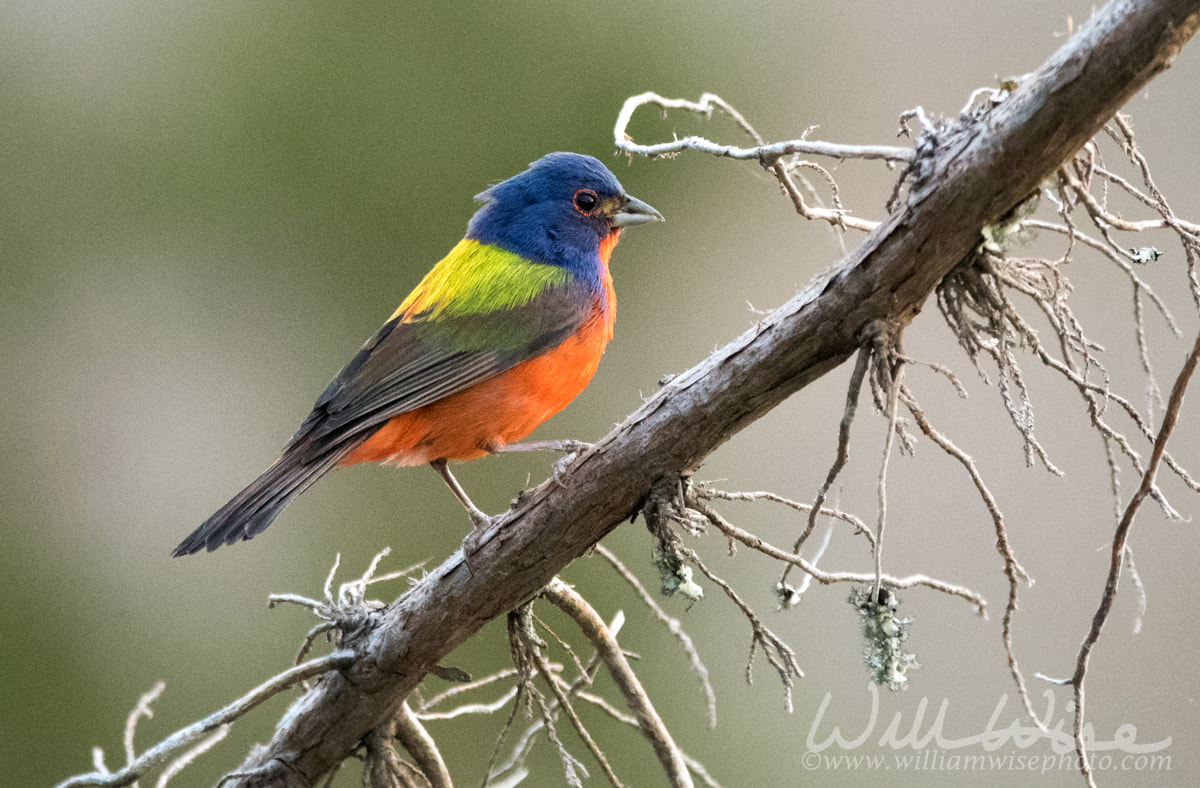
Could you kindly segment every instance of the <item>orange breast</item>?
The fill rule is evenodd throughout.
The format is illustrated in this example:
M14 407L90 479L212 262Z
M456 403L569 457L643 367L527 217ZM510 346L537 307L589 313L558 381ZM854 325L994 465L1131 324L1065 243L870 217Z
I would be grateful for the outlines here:
M501 374L419 409L393 417L370 438L342 461L342 465L370 462L385 462L398 465L418 465L437 459L467 460L485 456L491 447L520 440L576 397L592 379L611 333L611 321L598 309L578 333L547 353L521 363Z
M438 459L467 460L485 456L491 447L520 440L576 397L589 384L612 333L616 304L609 277L605 276L607 309L599 305L578 332L551 351L521 363L503 373L429 405L392 418L340 463L382 462L398 465L419 465Z

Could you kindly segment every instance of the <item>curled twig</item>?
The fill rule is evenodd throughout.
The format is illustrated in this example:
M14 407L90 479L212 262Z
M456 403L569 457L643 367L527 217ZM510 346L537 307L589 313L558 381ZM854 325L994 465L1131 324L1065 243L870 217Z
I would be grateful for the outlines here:
M786 156L796 154L817 155L840 159L875 159L895 163L905 163L912 158L912 149L892 146L861 146L809 141L805 139L789 140L768 145L759 140L759 145L749 148L718 144L696 135L654 145L641 145L634 143L627 130L635 111L641 106L656 105L664 109L683 109L710 117L714 109L721 109L740 123L745 129L748 125L743 117L719 96L711 93L703 93L698 101L666 98L650 91L628 98L624 103L614 126L614 140L617 148L628 153L651 157L665 156L691 149L733 159L761 161L766 167Z
M892 164L909 162L913 157L912 149L889 146L860 146L811 141L806 136L798 139L768 144L739 111L715 94L705 93L695 102L684 99L668 99L651 91L627 99L618 116L614 129L614 139L617 149L629 155L635 154L648 157L670 157L686 150L694 150L732 159L756 161L775 176L798 214L807 219L824 221L839 229L850 228L865 231L873 230L879 223L854 217L842 207L836 183L829 171L811 162L785 158L806 155L824 156L839 159L877 159ZM682 109L710 117L714 110L720 110L732 118L757 144L748 148L714 142L697 135L651 145L638 145L628 133L628 127L637 108L646 105L656 105L664 109ZM818 172L830 187L835 208L813 207L808 204L794 178L802 167ZM802 179L805 186L811 189L811 184Z

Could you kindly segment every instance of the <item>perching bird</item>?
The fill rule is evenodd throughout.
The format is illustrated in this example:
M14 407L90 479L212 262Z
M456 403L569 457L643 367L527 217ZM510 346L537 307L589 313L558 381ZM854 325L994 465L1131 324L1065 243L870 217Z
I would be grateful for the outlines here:
M514 444L576 397L587 386L612 335L616 303L607 262L623 228L663 220L655 208L626 194L613 173L594 157L558 152L539 159L525 171L476 195L483 204L470 220L465 236L424 278L390 318L328 386L275 463L185 539L172 554L181 556L251 538L266 529L290 501L333 468L369 461L404 466L430 463L464 505L477 529L490 521L470 500L449 471L446 461L476 459L491 452L550 447L554 444Z

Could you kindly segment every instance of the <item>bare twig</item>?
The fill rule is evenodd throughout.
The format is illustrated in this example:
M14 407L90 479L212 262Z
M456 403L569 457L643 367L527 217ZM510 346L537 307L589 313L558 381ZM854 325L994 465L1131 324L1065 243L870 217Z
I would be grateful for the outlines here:
M521 706L521 698L525 699L528 707L529 688L525 686L525 676L517 687L521 693L510 717L507 721L488 765L484 785L501 787L518 785L527 773L524 763L532 749L537 734L546 728L547 719L543 718L537 719L524 730L507 761L501 767L496 765L499 749ZM566 694L570 697L581 695L581 687L590 686L598 669L598 660L593 659L585 673L576 677L568 687ZM553 722L553 713L558 709L558 702L556 698L547 707L551 712L550 722ZM551 671L557 674L562 668L551 662ZM619 621L614 620L612 630L618 628Z
M823 505L834 482L848 460L850 431L855 415L862 384L869 366L871 355L871 349L865 345L859 349L854 370L847 388L845 406L839 428L837 449L835 459L828 472L809 511L809 516L804 529L795 542L792 552L798 555L801 547L815 528L817 516ZM784 568L779 583L785 583L791 569L791 563ZM872 535L872 548L876 546Z
M433 697L422 702L416 711L419 717L426 719L423 715L428 712L434 707L439 705L464 693L490 685L496 682L516 676L518 672L515 668L507 668L476 680L455 685Z
M1032 579L1018 561L1010 545L1002 511L983 479L973 459L944 435L934 428L910 391L905 385L901 390L900 396L922 432L945 452L962 464L969 475L992 519L996 538L996 547L1004 563L1004 573L1008 581L1009 592L1002 623L1002 637L1009 666L1027 714L1040 729L1045 729L1044 723L1034 711L1025 680L1018 663L1013 645L1012 627L1018 604L1018 590L1021 579L1032 585Z
M666 613L648 592L637 577L603 544L597 544L594 551L609 562L621 577L632 586L642 601L679 641L696 674L704 692L710 730L716 727L716 699L707 668L701 659L692 639L684 629L680 621Z
M1091 653L1098 641L1116 596L1124 562L1126 543L1136 515L1141 505L1154 489L1154 478L1165 453L1166 444L1177 422L1186 390L1200 360L1200 335L1198 335L1173 386L1161 427L1158 432L1151 455L1138 488L1129 502L1114 534L1109 571L1104 591L1090 629L1079 649L1075 671L1071 682L1074 688L1075 704L1074 735L1081 771L1090 786L1095 784L1084 738L1085 694L1085 682Z
M663 767L672 786L691 788L693 784L682 754L652 704L616 641L596 612L574 589L556 577L544 590L543 595L572 618L593 645L636 716L643 734L650 742ZM560 702L566 710L565 698L559 697Z
M433 737L427 731L413 712L406 700L393 719L395 737L416 762L431 788L453 788L449 771Z
M166 788L171 780L200 757L225 739L230 729L230 725L226 724L218 728L208 737L204 738L169 762L163 769L155 784L156 788Z
M719 500L752 502L762 500L780 504L807 514L813 511L813 505L789 499L769 491L755 491L737 492L725 491L713 488L707 482L695 485L693 492L696 498L703 500ZM854 527L853 535L864 537L870 545L874 545L874 535L862 520L855 515L835 508L820 507L817 513L821 516L842 521Z
M1135 562L1132 547L1127 543L1125 547L1125 564L1136 599L1136 616L1132 628L1132 633L1136 635L1141 632L1144 617L1147 611L1148 601L1146 589Z
M730 523L717 512L702 502L696 500L690 504L703 514L723 533L741 543L770 557L793 565L810 575L818 582L824 585L843 582L873 584L875 579L874 573L828 572L821 570L798 554L790 553L773 546L757 536ZM988 603L982 596L966 587L952 584L921 574L916 574L900 577L883 574L881 578L883 584L891 588L899 589L923 586L967 600L975 607L977 614L983 616Z
M886 368L881 374L886 385L887 401L886 408L887 428L878 477L878 513L874 553L875 575L872 598L878 601L881 588L883 539L886 525L887 505L886 483L888 466L893 442L897 432L898 399L900 393L904 362L896 358L899 339L898 335L889 332L878 337L874 351L877 365Z
M394 716L370 732L364 739L366 754L363 776L363 784L372 788L433 788L429 778L416 767L403 760L395 746L395 738L397 722Z
M1102 242L1072 227L1052 223L1037 219L1030 218L1022 221L1021 226L1025 227L1068 235L1072 240L1076 240L1099 252L1119 267L1129 277L1137 292L1146 294L1156 306L1169 328L1179 337L1180 331L1168 307L1148 283L1139 276L1130 262L1128 252L1108 243Z
M565 781L573 788L583 788L579 773L588 776L587 768L567 750L557 733L554 711L532 681L539 672L557 696L558 688L548 663L539 651L546 645L535 633L532 620L531 603L528 602L508 615L510 649L520 675L519 696L529 709L533 703L538 706L542 725L548 738L556 747L563 765ZM601 752L597 757L613 785L620 785ZM599 751L591 737L584 732L580 735L595 755ZM557 702L562 703L565 698L559 698ZM571 721L577 723L577 717Z
M748 683L752 683L753 658L760 644L768 661L776 671L784 687L785 697L785 707L789 713L793 710L792 693L795 678L803 678L803 672L797 663L794 650L765 625L750 606L741 598L727 582L713 573L704 564L696 553L689 548L683 547L682 552L708 578L722 588L731 601L739 608L751 625L752 633L750 652L746 667L746 678Z
M166 686L164 682L158 681L150 690L143 694L127 718L123 740L124 750L127 764L133 763L136 759L136 754L134 740L137 725L140 718L144 717L148 719L153 717L152 704L161 694Z
M313 660L276 675L237 700L211 715L176 732L115 773L107 774L94 772L73 777L59 784L57 788L74 788L78 786L127 786L149 771L162 765L176 752L195 745L212 732L238 719L257 706L301 681L347 666L353 662L353 652L342 650Z
M623 788L623 784L617 777L607 757L588 731L579 717L570 699L549 668L549 663L539 649L531 651L531 656L557 701L557 707L564 712L576 732L600 765L602 770L614 788Z

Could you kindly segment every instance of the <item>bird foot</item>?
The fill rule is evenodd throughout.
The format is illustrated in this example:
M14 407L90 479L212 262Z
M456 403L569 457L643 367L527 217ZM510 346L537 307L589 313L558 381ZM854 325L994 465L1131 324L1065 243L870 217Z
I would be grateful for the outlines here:
M479 537L483 534L479 529L473 528L463 539L461 546L464 558L467 562L468 570L470 567L470 556L479 548Z
M557 485L564 488L567 486L561 477L581 454L591 449L595 444L574 440L566 440L557 442L561 445L560 450L566 452L564 456L554 463L552 467L552 477Z
M575 461L578 457L579 453L575 451L571 451L555 462L552 466L552 477L555 483L560 487L565 488L566 484L561 477Z
M503 518L503 515L488 515L480 510L476 509L467 511L472 524L472 529L463 540L462 545L464 556L468 557L478 550L486 533L493 527L499 524Z
M594 444L577 440L567 439L569 440L554 441L554 449L563 452L569 457L578 455L592 448Z
M552 465L552 475L555 483L562 487L566 486L561 476L580 454L592 448L593 444L577 440L567 439L535 442L497 445L489 448L494 453L524 451L541 451L545 450L563 452L564 456Z

